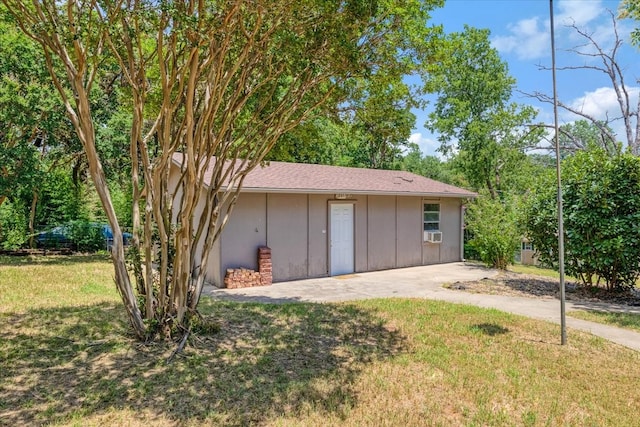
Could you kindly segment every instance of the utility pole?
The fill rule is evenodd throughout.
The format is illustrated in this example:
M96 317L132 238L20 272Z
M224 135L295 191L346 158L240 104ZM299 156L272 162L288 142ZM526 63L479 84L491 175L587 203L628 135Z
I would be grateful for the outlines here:
M554 107L555 148L556 156L557 192L558 233L558 258L560 282L561 323L561 344L565 346L567 342L566 325L565 294L564 259L564 238L563 215L563 203L561 181L560 150L559 141L558 108L558 102L556 81L555 44L554 21L553 0L549 0L550 10L550 22L551 44L552 68L553 91Z

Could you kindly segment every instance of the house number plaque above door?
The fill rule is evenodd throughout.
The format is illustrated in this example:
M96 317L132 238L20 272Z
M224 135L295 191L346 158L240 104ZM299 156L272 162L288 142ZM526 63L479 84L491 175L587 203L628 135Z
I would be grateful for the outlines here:
M337 193L336 195L335 193L335 198L341 200L353 198L351 194L343 193Z

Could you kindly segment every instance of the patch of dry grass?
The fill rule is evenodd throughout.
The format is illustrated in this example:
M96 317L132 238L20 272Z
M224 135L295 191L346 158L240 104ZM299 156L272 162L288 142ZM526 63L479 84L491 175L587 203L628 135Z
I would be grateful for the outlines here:
M0 256L0 313L10 313L20 311L27 307L31 309L38 308L93 304L97 302L113 302L120 301L113 279L113 268L107 255L78 255L76 256L36 256L18 257Z
M407 351L391 359L375 363L365 369L354 386L359 392L359 404L353 408L346 419L314 413L305 414L303 425L355 425L634 425L637 419L633 412L637 410L640 393L636 390L634 377L640 373L638 354L589 335L572 331L570 346L558 346L559 331L556 326L501 313L497 311L415 300L364 301L357 305L379 310L407 336ZM277 425L300 425L300 418L292 417L280 421Z
M164 362L174 346L162 344L142 344L131 339L117 295L95 294L95 303L88 303L89 297L66 296L69 280L51 277L48 292L52 292L51 304L21 300L20 282L2 288L5 299L16 303L0 313L0 424L13 425L221 425L334 426L425 425L636 425L640 391L636 385L640 374L640 354L589 335L572 331L569 346L559 346L559 328L555 325L474 307L413 299L385 299L339 304L258 304L203 301L202 312L222 325L220 333L210 336L192 336L186 351L171 364ZM103 269L96 267L96 281L110 282L110 270L106 261ZM84 269L83 263L69 263L66 269ZM71 290L80 293L82 283Z

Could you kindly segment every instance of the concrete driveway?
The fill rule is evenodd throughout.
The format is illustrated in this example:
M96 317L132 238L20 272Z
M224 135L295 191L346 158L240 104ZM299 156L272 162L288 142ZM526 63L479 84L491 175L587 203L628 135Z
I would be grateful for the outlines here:
M204 294L217 299L250 302L277 303L296 302L335 302L374 298L399 297L432 299L498 309L503 311L560 324L560 304L558 300L497 295L477 294L443 288L442 284L477 280L496 276L499 271L468 263L454 263L353 274L341 276L276 283L270 286L239 289L220 289L212 287L205 288ZM640 352L640 333L614 327L567 317L567 327L586 331ZM631 307L611 304L576 302L566 302L566 310L587 309L640 313L640 307Z
M442 284L463 281L472 281L496 275L496 271L475 264L461 263L444 264L415 267L321 278L275 283L271 286L236 289L226 289L208 288L207 293L216 298L240 301L250 301L279 303L288 302L336 302L372 298L395 297L413 297L432 298L434 293L452 292L442 288Z

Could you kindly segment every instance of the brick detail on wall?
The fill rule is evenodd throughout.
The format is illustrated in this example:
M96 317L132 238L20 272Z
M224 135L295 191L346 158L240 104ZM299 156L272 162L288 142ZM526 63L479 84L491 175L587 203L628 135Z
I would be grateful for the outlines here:
M245 268L227 269L224 281L224 286L229 289L271 285L272 283L272 268L271 249L267 247L258 247L258 272Z
M261 279L261 285L272 285L272 262L271 249L267 246L258 248L258 264L259 272Z

